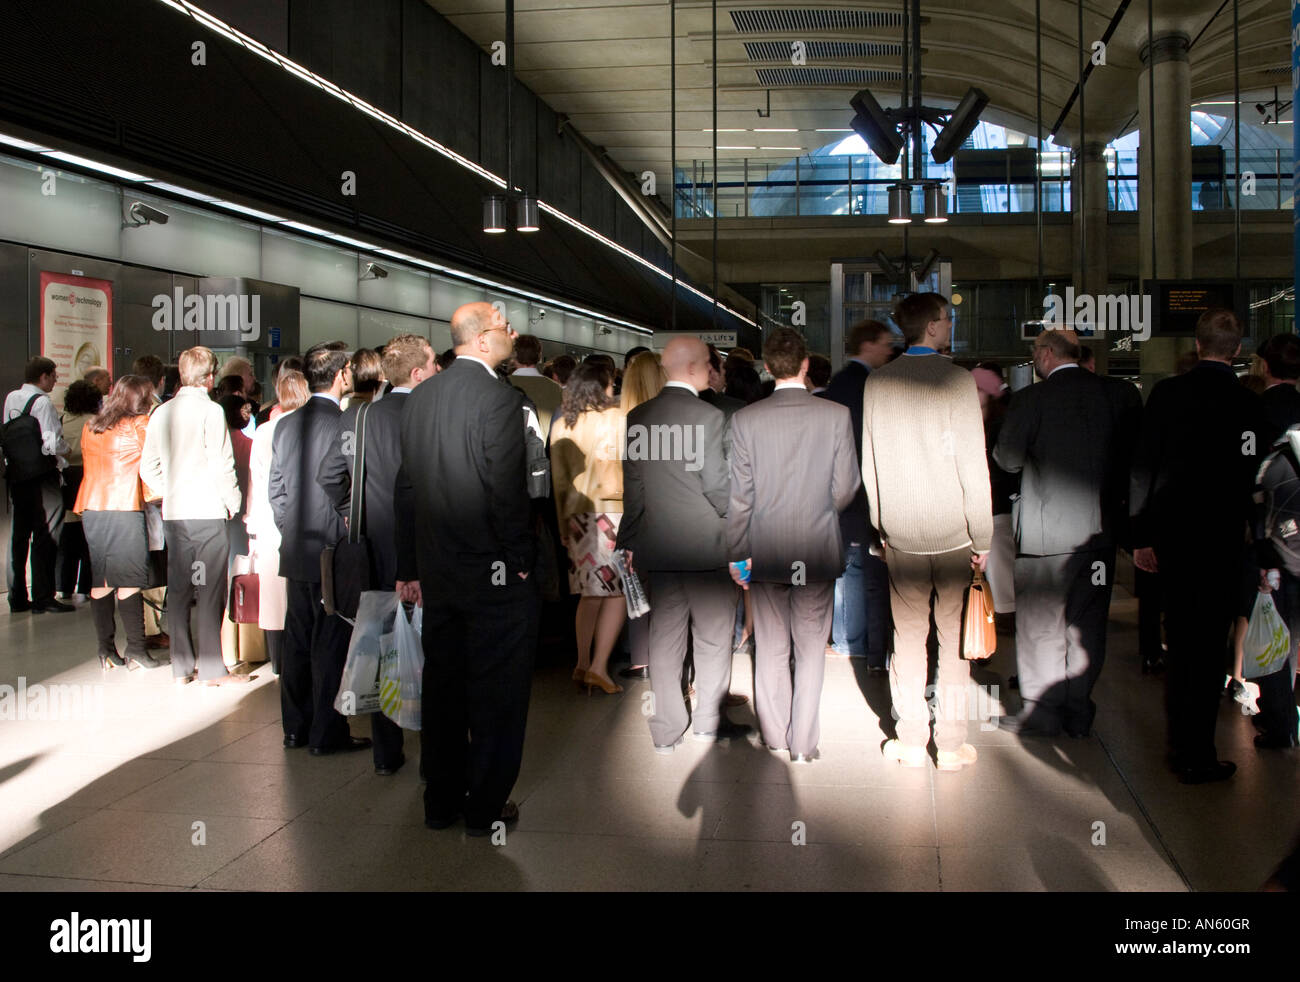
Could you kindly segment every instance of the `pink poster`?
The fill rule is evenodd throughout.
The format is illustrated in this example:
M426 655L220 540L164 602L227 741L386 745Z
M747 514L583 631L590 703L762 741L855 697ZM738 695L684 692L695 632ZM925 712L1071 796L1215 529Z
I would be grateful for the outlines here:
M69 383L82 377L89 368L99 366L111 370L112 346L112 282L67 274L42 271L40 275L41 301L41 354L56 363L58 382L51 396L56 405L62 405L63 393Z

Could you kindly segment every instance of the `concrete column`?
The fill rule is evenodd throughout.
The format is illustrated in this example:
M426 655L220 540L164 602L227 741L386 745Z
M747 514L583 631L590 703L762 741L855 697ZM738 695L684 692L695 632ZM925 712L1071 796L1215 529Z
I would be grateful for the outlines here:
M1108 293L1109 273L1107 242L1108 196L1107 167L1104 141L1086 139L1075 141L1079 144L1072 157L1072 186L1071 190L1073 217L1072 231L1073 281L1076 295L1088 294L1094 296ZM1109 348L1116 338L1109 329L1111 325L1101 324L1093 337L1082 339L1095 352L1097 373L1105 375Z
M1138 80L1140 141L1139 158L1139 267L1144 284L1149 279L1189 278L1192 274L1193 241L1192 236L1189 36L1180 30L1157 31L1150 42L1142 44L1139 55L1145 67ZM1186 339L1153 339L1142 344L1141 369L1145 391L1159 378L1172 373L1177 355L1195 345ZM1149 97L1152 74L1154 78L1154 108ZM1152 247L1153 227L1156 242ZM1153 166L1151 151L1155 149Z

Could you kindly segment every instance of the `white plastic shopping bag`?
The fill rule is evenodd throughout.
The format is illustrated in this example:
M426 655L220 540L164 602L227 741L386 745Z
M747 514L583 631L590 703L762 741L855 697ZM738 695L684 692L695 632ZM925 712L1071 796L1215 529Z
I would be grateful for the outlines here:
M393 629L392 642L385 646L380 669L380 709L386 716L405 729L416 730L421 729L421 705L424 656L421 639L422 621L422 607L416 605L408 622L404 610L398 608Z
M359 715L379 711L381 685L380 672L383 652L392 647L394 626L398 607L397 593L391 591L366 591L361 594L356 618L339 690L333 707L344 716Z
M1248 624L1243 644L1242 675L1245 679L1257 678L1271 674L1281 669L1290 652L1291 640L1287 627L1276 607L1271 593L1260 592L1257 596Z

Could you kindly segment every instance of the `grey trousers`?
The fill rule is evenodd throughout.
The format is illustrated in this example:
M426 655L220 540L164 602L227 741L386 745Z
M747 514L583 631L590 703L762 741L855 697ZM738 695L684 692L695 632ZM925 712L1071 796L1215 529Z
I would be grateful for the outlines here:
M225 520L167 520L164 525L168 555L168 630L171 640L171 661L174 677L183 677L197 670L198 682L218 678L227 673L222 654L221 627L227 599L227 568L229 549ZM195 610L191 632L191 605Z
M1017 668L1025 718L1035 727L1054 732L1064 726L1073 732L1088 732L1097 710L1090 697L1105 659L1107 621L1115 566L1114 549L1045 556L1018 556L1015 562Z
M969 669L960 659L963 601L972 580L970 547L933 555L907 554L891 548L886 550L895 634L895 651L890 667L891 694L899 742L908 747L927 747L930 736L931 705L937 703L935 742L940 751L956 751L965 741L968 719ZM938 644L938 665L934 685L928 686L928 643L932 600Z
M654 745L673 746L691 723L696 733L715 732L722 718L724 702L730 686L732 662L732 634L737 588L726 570L651 572L649 590L652 605L649 615L649 672L654 701L649 725ZM689 629L692 642L698 708L691 719L682 692L682 679Z
M820 735L819 712L825 669L825 649L833 618L834 581L795 586L782 583L752 582L750 588L755 644L755 706L764 742L773 749L788 748L792 754L810 754L816 750ZM793 674L790 667L793 642Z

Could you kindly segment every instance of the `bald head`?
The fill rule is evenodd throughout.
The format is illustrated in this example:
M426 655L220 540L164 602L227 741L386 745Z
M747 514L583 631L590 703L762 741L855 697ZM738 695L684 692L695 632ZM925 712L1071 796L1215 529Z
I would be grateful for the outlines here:
M450 324L453 344L457 349L470 345L476 337L493 326L493 319L497 316L497 310L488 302L474 302L460 306L453 314Z
M707 345L697 338L685 337L678 337L671 340L663 350L661 363L668 381L682 382L690 385L698 392L708 387L709 371L709 353Z
M516 335L509 325L501 309L488 302L475 302L461 306L455 311L451 320L451 332L454 349L457 355L475 358L484 362L494 369L512 355Z

